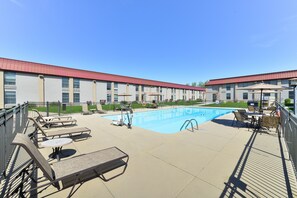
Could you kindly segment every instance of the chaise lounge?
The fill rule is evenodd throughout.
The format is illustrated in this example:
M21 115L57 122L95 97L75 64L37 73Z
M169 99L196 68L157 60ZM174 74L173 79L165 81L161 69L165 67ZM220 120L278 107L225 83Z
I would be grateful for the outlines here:
M42 188L43 186L45 190L48 186L52 185L60 191L60 183L62 184L62 188L64 189L72 186L72 188L68 196L68 197L72 196L85 181L92 179L96 177L99 177L105 181L107 181L116 177L123 174L127 168L129 157L128 155L116 147L109 148L82 155L61 161L55 163L51 166L43 156L27 135L18 133L15 137L12 143L14 145L18 145L24 148L36 164L38 168L40 168L44 175L47 180L50 180L46 184L38 185L37 188ZM107 179L104 174L120 167L123 167L123 171ZM31 191L37 189L23 190L23 194ZM81 184L75 189L76 184Z
M33 121L34 124L37 130L38 129L46 138L51 137L51 138L65 136L69 136L71 137L80 135L84 134L88 134L86 135L90 136L91 131L89 128L85 127L73 127L65 129L55 130L47 130L45 131L39 123L33 118L32 117L28 117L29 120Z
M40 114L38 110L34 109L31 111L35 111L39 116L37 118L38 121L44 126L48 128L49 128L54 125L59 125L59 124L63 126L68 125L72 125L76 124L77 121L70 116L64 116L48 117L44 117Z
M94 114L92 112L88 110L88 105L87 104L83 104L82 107L82 114L85 115L89 115Z
M72 119L72 116L44 116L36 109L32 109L32 111L36 112L38 114L37 118L41 120L40 121L48 120L59 119L59 120L64 119L62 120L66 119L67 120Z
M97 105L96 103L96 109L89 109L93 112L96 112L102 114L108 113L102 109L102 105L98 103Z

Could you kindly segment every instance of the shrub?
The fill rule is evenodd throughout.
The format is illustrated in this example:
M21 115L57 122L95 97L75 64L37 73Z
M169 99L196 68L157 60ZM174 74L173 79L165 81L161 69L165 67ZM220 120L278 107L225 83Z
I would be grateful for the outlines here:
M290 106L291 104L291 100L292 99L288 98L286 100L285 98L284 104L285 102L285 106Z

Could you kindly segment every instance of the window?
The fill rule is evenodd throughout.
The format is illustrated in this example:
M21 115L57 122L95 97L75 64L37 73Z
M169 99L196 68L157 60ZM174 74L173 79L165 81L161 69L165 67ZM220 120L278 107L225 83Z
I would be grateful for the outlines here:
M16 73L12 72L5 72L4 75L4 84L7 85L16 85Z
M62 103L69 103L69 93L62 93Z
M231 94L230 93L226 93L226 100L230 100L231 98Z
M111 82L107 82L107 90L111 90Z
M139 91L139 85L136 85L135 87L135 91Z
M118 83L114 83L114 90L117 90L118 88Z
M139 96L140 95L136 94L136 101L139 101Z
M289 91L289 97L290 99L294 99L294 91Z
M73 102L75 103L79 103L80 101L80 93L74 93L73 96Z
M5 99L5 104L16 104L16 92L14 91L5 91L5 96L4 101Z
M118 94L114 94L114 102L116 102L117 104L118 100Z
M160 87L160 93L162 93L162 87Z
M107 94L107 102L110 103L111 103L111 94Z
M231 86L230 85L226 85L226 90L229 91L231 90Z
M144 92L144 86L142 86L142 92Z
M80 88L80 80L78 79L73 79L73 88Z
M248 93L243 93L243 99L246 100L248 99Z
M69 78L63 77L62 80L62 88L69 88Z

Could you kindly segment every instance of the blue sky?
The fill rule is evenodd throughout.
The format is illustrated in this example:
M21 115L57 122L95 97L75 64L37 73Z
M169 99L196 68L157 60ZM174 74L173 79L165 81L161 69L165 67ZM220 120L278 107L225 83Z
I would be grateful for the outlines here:
M297 69L297 0L280 1L276 0L251 0L247 1L237 0L186 0L180 1L170 0L96 0L92 1L72 0L0 0L0 57L32 61L96 71L185 84L193 82L205 81L210 79Z

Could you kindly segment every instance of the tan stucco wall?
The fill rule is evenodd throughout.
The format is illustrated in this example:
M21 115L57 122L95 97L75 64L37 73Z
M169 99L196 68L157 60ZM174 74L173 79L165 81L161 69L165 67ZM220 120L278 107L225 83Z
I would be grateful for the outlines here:
M96 82L94 79L93 84L92 91L93 101L91 102L96 102L97 100L97 93Z
M44 77L43 75L39 75L38 77L39 91L39 102L44 102L44 98L45 100L44 95L45 97L44 90L45 92L44 87Z
M113 104L114 100L114 92L115 94L114 87L114 82L112 82L111 85L111 101Z
M138 89L138 93L139 97L138 101L141 101L142 93L141 88L142 90L142 86L141 85L137 85L139 86Z
M69 102L72 103L73 103L74 98L73 97L74 90L73 85L73 78L69 78Z

